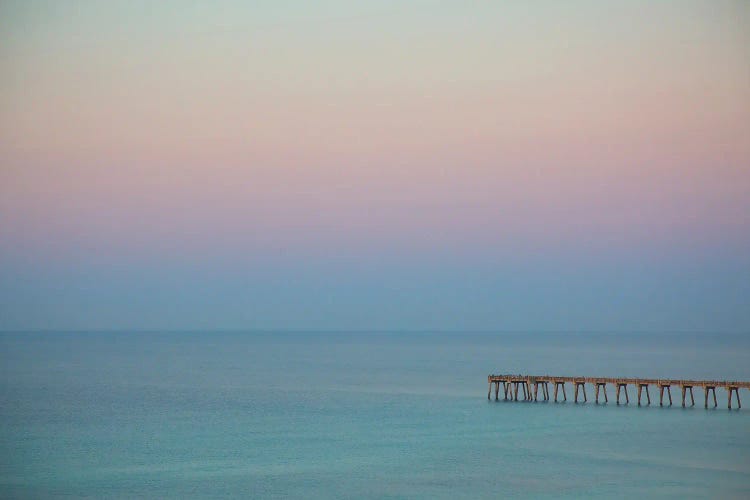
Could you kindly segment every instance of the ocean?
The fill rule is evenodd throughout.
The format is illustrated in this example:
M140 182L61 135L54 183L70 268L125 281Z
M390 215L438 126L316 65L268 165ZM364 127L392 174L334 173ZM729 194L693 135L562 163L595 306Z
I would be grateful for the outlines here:
M254 498L709 498L750 498L750 392L741 389L744 409L728 411L725 391L718 389L719 408L704 410L702 389L696 389L696 408L681 408L678 389L673 391L674 407L658 407L658 389L651 387L652 406L637 407L632 386L629 406L613 404L614 389L608 386L610 404L593 404L593 388L587 387L589 403L573 404L569 386L567 403L487 401L487 374L501 373L750 380L750 338L745 335L701 334L549 333L207 332L0 333L0 497L187 498L247 497Z

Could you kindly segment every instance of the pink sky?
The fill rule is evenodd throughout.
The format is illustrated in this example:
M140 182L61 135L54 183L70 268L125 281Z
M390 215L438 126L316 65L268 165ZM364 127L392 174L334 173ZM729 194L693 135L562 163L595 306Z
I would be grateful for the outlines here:
M109 2L103 4L2 2L0 22L0 264L12 268L19 259L69 262L96 257L113 263L126 256L147 259L232 255L241 263L285 252L303 259L343 252L428 257L445 253L461 259L569 252L615 260L627 252L678 255L686 248L746 262L750 239L750 9L744 1L640 3L544 2L533 5L321 2L315 9L272 2L255 5Z

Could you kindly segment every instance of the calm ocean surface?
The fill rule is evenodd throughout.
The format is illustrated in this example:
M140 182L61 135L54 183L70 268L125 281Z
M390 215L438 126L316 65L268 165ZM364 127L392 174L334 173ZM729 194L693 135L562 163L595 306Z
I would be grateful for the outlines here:
M674 408L658 408L658 390L651 389L656 406L637 408L632 387L630 406L579 404L566 404L488 402L486 377L489 372L576 375L750 379L750 340L747 336L567 334L293 333L62 333L0 334L0 497L23 498L76 496L115 497L403 498L592 497L719 497L750 498L750 410L726 411L726 392L718 391L719 409L704 411L702 390L696 391L696 409L681 409L677 389ZM750 392L742 390L743 403L750 408Z

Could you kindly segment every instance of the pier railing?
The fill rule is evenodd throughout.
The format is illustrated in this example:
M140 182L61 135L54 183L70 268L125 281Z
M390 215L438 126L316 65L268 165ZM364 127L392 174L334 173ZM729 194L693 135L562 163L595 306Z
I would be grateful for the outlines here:
M690 396L691 406L695 405L693 387L702 387L704 391L704 406L708 409L709 393L713 395L714 407L718 406L716 396L716 387L724 388L728 395L728 409L732 408L733 394L737 398L737 407L741 408L739 388L750 389L750 382L746 381L671 379L567 376L509 374L498 375L488 375L489 390L487 399L491 399L493 386L495 390L495 400L499 399L500 384L503 386L504 400L519 400L518 394L521 389L523 401L537 401L539 389L542 388L542 400L550 400L549 385L554 384L554 401L558 402L558 389L562 389L563 401L567 400L565 384L572 384L574 389L574 401L578 404L579 390L582 394L583 402L587 402L586 384L592 385L595 390L595 402L599 404L599 392L603 390L604 401L608 402L606 387L609 383L616 388L616 403L620 405L620 393L624 392L625 404L630 403L627 388L630 384L636 388L638 405L641 405L642 395L645 391L647 405L651 403L649 386L660 387L660 406L663 406L665 390L668 397L668 405L672 405L671 386L680 386L682 395L682 406L686 407L686 395Z

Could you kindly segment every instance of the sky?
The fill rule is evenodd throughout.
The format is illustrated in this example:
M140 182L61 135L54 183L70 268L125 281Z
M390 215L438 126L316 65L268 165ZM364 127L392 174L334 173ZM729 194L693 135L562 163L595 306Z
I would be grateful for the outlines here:
M256 2L4 0L0 4L0 330L156 330L173 329L595 331L750 332L750 1L401 2L379 1Z

